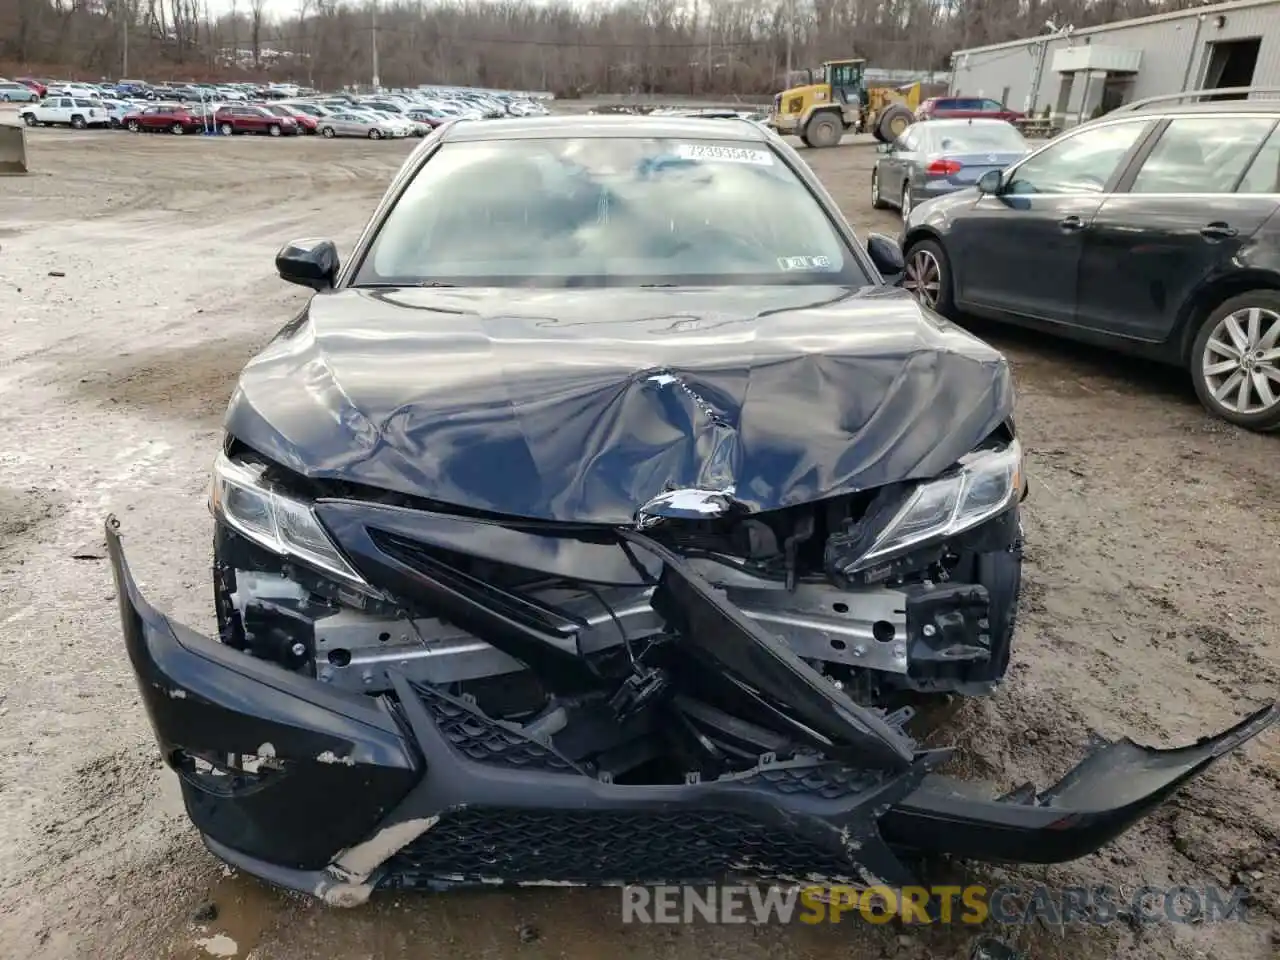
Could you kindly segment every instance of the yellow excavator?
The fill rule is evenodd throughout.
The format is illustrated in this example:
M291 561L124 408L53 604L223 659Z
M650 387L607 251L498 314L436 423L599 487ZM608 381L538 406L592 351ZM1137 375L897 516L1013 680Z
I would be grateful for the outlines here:
M858 58L825 61L819 71L808 71L808 83L786 89L775 96L768 124L779 133L798 136L806 146L818 148L838 145L846 131L871 132L879 140L886 142L896 139L914 119L914 110L920 103L921 84L915 83L899 88L868 88L865 81L866 60Z

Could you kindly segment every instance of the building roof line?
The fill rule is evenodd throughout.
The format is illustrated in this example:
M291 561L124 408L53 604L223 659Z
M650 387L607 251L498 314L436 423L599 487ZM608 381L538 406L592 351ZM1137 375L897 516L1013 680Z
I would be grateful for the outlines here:
M1277 0L1232 0L1228 2L1192 7L1073 30L1070 37L1104 33L1127 27L1179 20L1200 16L1209 16L1236 10L1275 5ZM1041 34L1036 36L958 50L952 54L953 58L965 54L976 54L1027 46L1041 40L1062 39L1062 34Z

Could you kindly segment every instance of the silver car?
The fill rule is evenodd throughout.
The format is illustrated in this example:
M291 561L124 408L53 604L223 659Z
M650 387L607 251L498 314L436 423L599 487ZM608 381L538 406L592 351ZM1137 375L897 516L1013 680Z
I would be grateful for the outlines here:
M41 99L38 93L23 84L13 81L1 80L0 85L0 102L31 102Z
M397 135L395 130L387 120L374 115L338 109L331 109L328 115L318 120L318 132L326 138L345 137L365 137L374 140L393 137Z
M973 118L933 121L911 125L893 143L880 145L878 158L872 173L871 190L873 206L881 209L897 205L905 220L913 207L924 200L974 186L985 171L1004 169L1028 153L1031 146L1013 126L1002 120Z

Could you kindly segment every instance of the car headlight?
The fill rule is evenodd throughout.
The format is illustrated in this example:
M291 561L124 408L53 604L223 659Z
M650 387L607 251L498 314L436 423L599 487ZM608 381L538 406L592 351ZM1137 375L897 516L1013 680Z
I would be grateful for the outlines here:
M868 550L844 568L844 573L852 574L925 543L939 541L973 528L1004 511L1020 497L1022 490L1022 450L1016 438L1003 448L975 451L961 461L959 469L935 480L919 484L900 508L876 535Z
M263 468L231 460L223 451L215 460L210 497L210 508L214 515L247 538L275 553L294 557L318 569L357 585L367 586L364 580L341 554L315 516L310 504L277 492L263 480Z

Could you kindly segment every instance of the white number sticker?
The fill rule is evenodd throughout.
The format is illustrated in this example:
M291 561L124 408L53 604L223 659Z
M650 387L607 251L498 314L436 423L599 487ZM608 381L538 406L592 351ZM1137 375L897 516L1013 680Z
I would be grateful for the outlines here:
M779 257L778 261L781 268L788 271L795 270L831 270L831 262L828 256L793 256L791 257Z
M693 144L679 144L676 149L676 155L687 160L721 162L744 163L765 166L772 165L774 161L771 151L729 146Z

